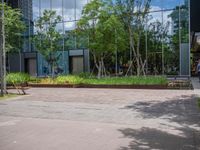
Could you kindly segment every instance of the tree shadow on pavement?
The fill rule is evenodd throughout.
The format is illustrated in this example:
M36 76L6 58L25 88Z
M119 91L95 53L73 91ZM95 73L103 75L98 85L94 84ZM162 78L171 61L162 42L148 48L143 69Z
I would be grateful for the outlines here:
M197 143L200 141L193 141L195 140L190 132L184 136L180 136L161 131L156 129L150 128L142 128L139 130L132 129L130 128L125 128L127 129L122 129L118 130L124 135L124 137L133 139L133 141L131 141L127 147L122 147L118 150L198 150L198 149L200 145Z
M169 99L165 101L159 102L154 101L148 102L142 101L144 102L137 102L127 106L123 109L130 109L139 113L139 117L143 119L154 119L158 118L164 120L170 123L162 127L169 128L171 124L173 127L174 133L170 132L166 129L162 130L162 128L143 127L137 130L129 128L121 129L118 130L123 134L124 138L129 138L133 139L127 147L121 147L120 150L145 150L149 149L170 150L200 150L200 110L197 105L197 97L194 95L186 96L188 95L183 95L179 97L174 97L173 99ZM178 133L175 131L179 131ZM177 124L174 126L172 125ZM162 126L162 124L159 125Z
M138 102L131 105L125 106L124 110L125 109L131 109L140 113L141 117L145 119L146 118L165 118L169 120L170 121L175 122L181 124L185 124L192 125L197 124L195 125L200 125L200 110L198 107L197 101L197 97L194 95L189 96L185 95L182 95L182 96L171 99L166 101L160 102L153 101L149 102Z

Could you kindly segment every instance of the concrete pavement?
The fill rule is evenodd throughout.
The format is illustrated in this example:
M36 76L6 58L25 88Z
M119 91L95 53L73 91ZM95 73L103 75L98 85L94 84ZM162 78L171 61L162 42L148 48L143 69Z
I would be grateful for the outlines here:
M200 150L200 111L197 105L196 99L197 95L195 90L149 90L115 89L72 89L62 88L58 89L38 88L33 88L28 91L29 95L6 101L0 101L0 150L43 150L48 149L65 150L124 150L135 149L144 150L148 149L185 150Z

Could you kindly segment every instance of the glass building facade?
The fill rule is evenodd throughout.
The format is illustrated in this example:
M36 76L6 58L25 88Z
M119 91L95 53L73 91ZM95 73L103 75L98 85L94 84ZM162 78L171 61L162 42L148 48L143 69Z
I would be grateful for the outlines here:
M57 15L61 16L61 22L57 23L56 30L62 34L62 40L60 43L62 48L59 51L57 55L59 56L58 66L56 67L61 71L59 72L64 74L73 73L77 73L83 71L89 71L88 67L89 66L85 67L86 63L88 64L85 59L89 60L89 55L87 50L84 50L88 47L87 46L83 44L79 44L80 38L74 34L73 33L72 31L76 28L77 21L80 19L82 10L84 6L88 1L86 0L80 0L82 1L74 0L32 0L33 20L34 21L36 21L39 17L43 15L44 10L51 10L56 11ZM38 70L37 71L39 76L44 75L50 73L50 67L47 62L43 59L41 55L37 55ZM74 53L70 53L69 51L72 51L73 49ZM34 28L34 32L38 29ZM78 67L78 66L82 66L83 67ZM79 56L83 56L83 58L81 57Z
M88 0L43 0L32 0L33 10L33 18L34 22L36 20L43 14L44 10L52 10L56 11L57 15L60 15L62 19L62 21L58 23L57 27L56 27L59 32L64 35L63 37L63 41L62 46L63 44L63 50L75 49L86 48L86 45L82 44L80 44L80 38L75 35L71 34L71 30L72 32L76 27L77 21L80 19L82 10L85 4L87 4Z
M147 74L183 75L190 75L190 39L190 34L189 25L190 27L189 18L189 0L151 0L150 12L149 12L145 27L146 29L144 44L145 54L142 55L147 62L146 69Z
M150 75L154 74L181 75L190 75L190 32L189 28L190 24L190 6L188 0L151 0L151 4L149 13L145 23L145 32L141 41L141 45L143 45L141 53L143 60L146 60L145 71ZM87 49L88 42L86 37L80 37L76 35L71 32L76 28L78 20L81 18L81 14L83 7L91 0L18 0L18 4L21 9L24 16L24 20L28 26L27 30L24 34L24 41L23 52L28 53L34 53L35 49L31 42L31 37L36 29L34 26L34 22L43 14L44 10L54 10L58 13L56 14L61 16L62 20L63 21L59 22L56 28L63 36L61 44L63 48L59 50L63 52L60 62L62 65L62 61L67 62L64 73L69 73L71 68L70 63L70 53L74 56L87 55L87 59L89 59L89 52L79 51L82 50ZM46 65L39 53L36 57L36 61L37 75L44 75L45 73L44 69ZM68 52L71 50L78 50L78 53ZM25 53L24 57L29 57L31 56ZM42 67L41 64L45 64ZM26 64L24 67L26 68Z
M51 68L49 64L45 60L42 55L39 54L34 46L31 39L35 33L36 29L34 25L38 18L43 15L44 10L52 10L56 11L57 15L61 16L62 20L57 25L56 30L61 33L63 38L60 43L62 48L58 50L57 55L59 58L55 73L63 74L85 72L89 72L89 53L87 49L85 44L80 44L81 38L71 33L76 27L77 22L80 18L82 10L84 6L88 1L84 0L79 1L77 0L17 0L4 0L12 7L21 9L22 14L24 18L22 18L26 25L26 30L23 35L23 43L22 47L21 54L16 54L15 56L11 56L10 63L12 67L11 67L10 71L24 71L29 73L34 76L45 76L51 74Z

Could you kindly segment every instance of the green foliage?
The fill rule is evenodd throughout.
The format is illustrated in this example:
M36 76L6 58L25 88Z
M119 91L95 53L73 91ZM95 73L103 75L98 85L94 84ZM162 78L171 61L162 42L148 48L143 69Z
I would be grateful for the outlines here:
M91 54L94 56L94 61L95 65L98 70L98 75L103 72L104 67L103 63L104 59L105 59L115 53L116 50L121 51L125 50L127 45L126 37L126 33L124 29L124 25L117 14L115 12L115 8L110 1L111 0L93 0L86 5L83 10L81 19L77 22L78 27L76 31L79 36L87 35L89 38L87 41Z
M48 78L43 78L39 80L39 83L44 84L55 84L55 79L50 77L46 77Z
M54 79L50 78L45 78L40 80L40 83L47 84L84 84L101 85L166 85L168 81L167 80L165 77L159 76L138 77L134 76L128 77L117 77L103 78L99 79L95 78L81 77L77 75L68 75L66 76L58 76L58 77Z
M106 2L108 1L98 0L93 0L85 6L83 10L82 17L79 21L78 24L78 28L77 32L81 34L82 33L86 34L84 35L89 35L89 48L92 52L93 53L97 55L101 55L105 53L109 53L115 51L117 46L118 51L119 50L124 50L125 48L125 43L126 43L125 39L126 36L123 24L120 19L116 14L115 12L115 8L107 3Z
M23 32L25 31L26 27L23 21L22 20L22 14L19 9L15 9L10 7L5 4L4 3L4 7L5 13L4 11L5 17L4 21L5 27L5 47L7 52L16 52L20 50L22 45L22 40ZM0 4L0 12L2 8L2 4Z
M14 85L19 84L23 84L27 83L30 79L30 76L28 74L22 73L9 73L6 77L6 82L9 84L16 84Z
M114 4L112 0L92 0L85 6L82 12L82 16L80 20L78 21L77 26L76 32L82 44L79 46L87 46L93 56L92 61L93 59L95 67L98 71L98 78L103 77L101 76L106 76L107 72L106 71L106 65L104 65L104 61L112 56L116 51L117 50L118 52L126 50L127 46L127 35L124 28L124 25L120 18L117 14L116 11L117 7L116 7L112 4ZM86 36L90 38L83 38L85 34Z
M37 49L43 56L47 62L51 65L52 71L53 72L54 72L53 69L55 64L58 60L58 57L56 56L56 52L61 49L61 45L60 43L62 38L61 33L59 33L56 29L57 24L61 21L61 16L56 15L56 11L49 10L45 10L43 13L43 14L36 22L36 33L33 39L35 45Z
M94 78L94 75L90 74L92 73L85 72L83 72L78 75L79 77L87 79L88 78Z
M134 72L136 72L138 77L139 76L140 76L142 72L143 76L145 73L144 69L141 67L144 65L145 61L144 55L142 55L144 52L145 48L144 33L146 29L146 22L148 18L148 14L150 9L150 4L151 0L116 0L117 8L117 12L120 16L122 21L123 21L127 34L128 32L128 37L130 49L132 52L132 56L131 56L133 59L129 65L129 70L128 68L127 75L129 72L133 72L131 70L135 69ZM131 63L135 61L135 65L134 63ZM133 67L133 65L135 66L137 67Z
M32 77L31 75L29 82L33 83L37 83L41 82L41 79L36 77Z
M67 76L60 76L55 79L56 83L61 84L67 83L70 84L79 84L83 83L83 81L84 79L78 76L73 75L69 75Z
M167 84L167 79L163 77L153 77L155 76L149 77L141 77L134 76L130 77L114 77L110 78L94 79L88 79L84 80L84 83L89 84L98 84L96 85L100 84L100 85L104 84L107 85L105 84L112 85L163 85Z

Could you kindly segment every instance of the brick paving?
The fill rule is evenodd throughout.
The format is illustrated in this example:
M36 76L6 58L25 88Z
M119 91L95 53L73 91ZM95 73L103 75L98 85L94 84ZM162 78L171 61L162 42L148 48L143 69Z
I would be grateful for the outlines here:
M88 89L48 88L32 88L27 91L28 95L5 101L0 101L0 150L15 149L42 149L64 149L81 150L87 149L118 150L140 149L143 150L147 149L192 150L196 150L200 149L200 111L197 105L197 100L198 90L144 90L122 89ZM38 138L42 140L37 147L29 148L35 144L38 140ZM59 140L65 137L69 140ZM56 137L51 137L54 133ZM27 143L23 142L27 138ZM19 132L20 128L23 132ZM8 141L12 141L10 145Z

